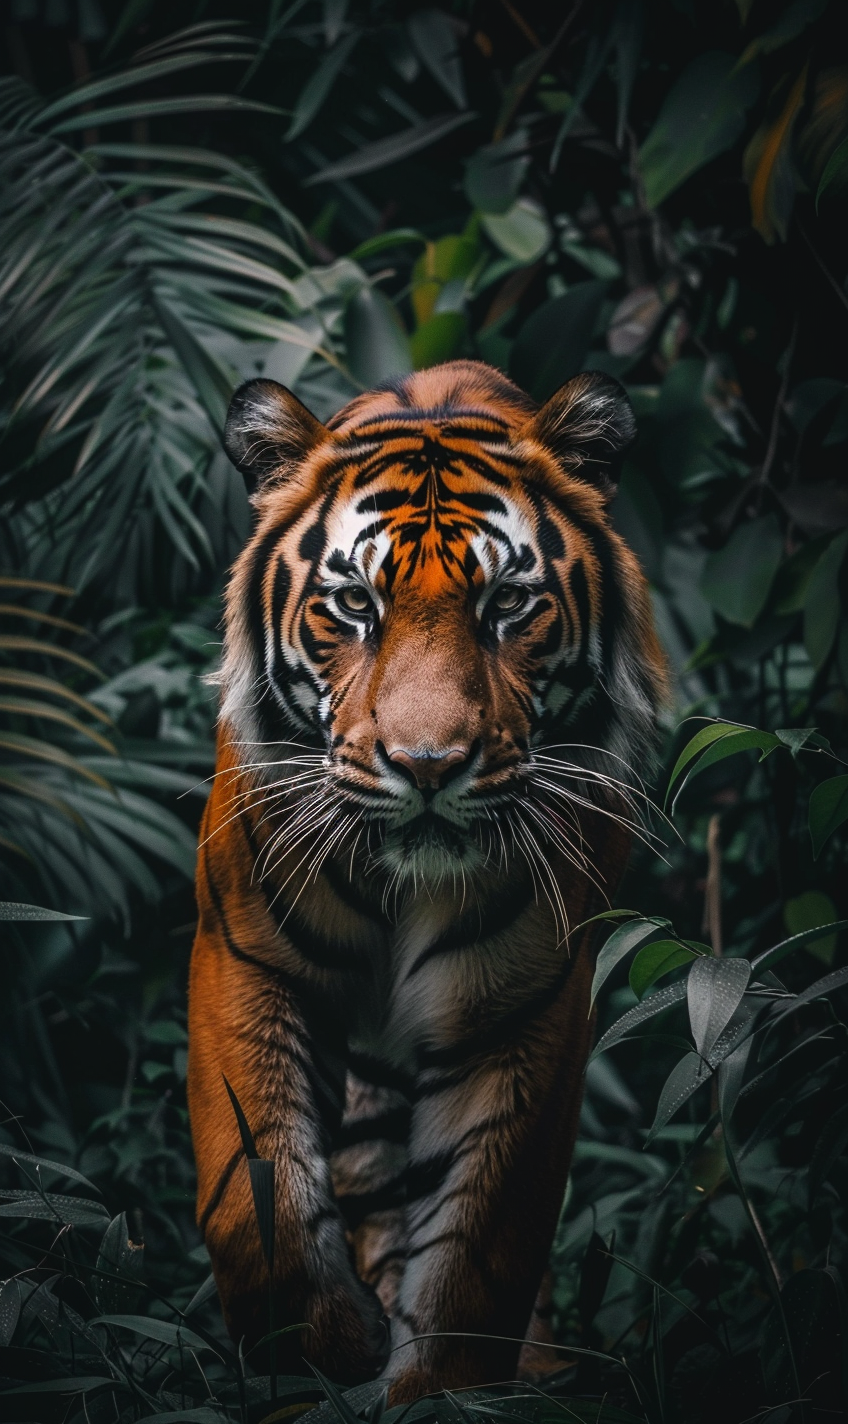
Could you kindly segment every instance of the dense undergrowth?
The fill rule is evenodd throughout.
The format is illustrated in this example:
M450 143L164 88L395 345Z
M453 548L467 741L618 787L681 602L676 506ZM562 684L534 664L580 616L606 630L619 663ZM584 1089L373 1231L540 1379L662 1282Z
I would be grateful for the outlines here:
M580 5L318 3L36 5L13 0L0 102L0 301L3 329L0 626L0 898L85 918L4 922L2 1063L0 1419L258 1419L324 1403L347 1421L381 1414L379 1387L327 1399L319 1381L261 1381L225 1342L193 1216L193 1172L185 1108L185 979L194 921L191 881L196 825L212 760L213 701L201 677L216 663L221 577L249 529L248 501L217 440L227 399L238 380L261 371L288 384L322 417L380 378L462 354L496 363L541 399L581 368L606 369L627 385L640 430L625 467L614 516L646 567L677 693L654 795L677 794L661 855L639 846L599 963L599 1038L553 1261L562 1370L541 1395L509 1388L416 1405L414 1416L664 1421L835 1420L848 1408L845 1201L848 1195L845 1024L846 623L848 328L845 252L848 74L836 0Z

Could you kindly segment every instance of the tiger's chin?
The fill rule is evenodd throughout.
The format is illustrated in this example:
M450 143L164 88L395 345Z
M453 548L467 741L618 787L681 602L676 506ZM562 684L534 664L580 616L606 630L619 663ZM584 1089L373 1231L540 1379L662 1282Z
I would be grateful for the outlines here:
M470 875L483 869L488 859L474 836L472 828L464 828L438 817L424 815L401 827L386 827L380 849L374 858L377 864L392 877L399 886L409 885L431 889L458 884Z

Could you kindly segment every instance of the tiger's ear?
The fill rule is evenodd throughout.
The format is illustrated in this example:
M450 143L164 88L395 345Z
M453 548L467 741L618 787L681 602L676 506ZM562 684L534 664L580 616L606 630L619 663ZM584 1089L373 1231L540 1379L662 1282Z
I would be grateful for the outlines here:
M225 424L223 440L226 453L245 478L248 488L252 491L274 475L285 477L287 464L298 463L319 443L330 437L330 433L286 387L270 379L261 378L248 381L235 392L230 404Z
M525 432L552 452L570 474L609 493L618 479L623 451L636 434L635 418L625 390L615 379L603 373L585 372L573 378L561 387L536 413Z

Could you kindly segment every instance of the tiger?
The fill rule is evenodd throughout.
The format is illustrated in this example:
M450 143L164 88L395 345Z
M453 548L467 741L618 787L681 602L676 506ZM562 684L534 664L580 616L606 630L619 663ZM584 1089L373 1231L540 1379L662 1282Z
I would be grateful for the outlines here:
M413 373L356 396L325 424L275 381L251 379L231 399L224 447L250 488L256 527L230 573L225 602L216 770L201 832L197 876L198 925L190 969L188 1103L198 1172L197 1213L231 1338L260 1361L272 1320L279 1368L301 1375L310 1364L345 1386L380 1378L392 1403L513 1376L525 1338L551 1338L533 1314L561 1207L576 1133L591 1034L592 920L616 894L637 825L638 776L651 754L668 683L645 575L609 516L622 456L636 429L626 392L606 373L580 373L540 405L492 366L463 359ZM236 1109L273 1174L272 1252L263 1243Z

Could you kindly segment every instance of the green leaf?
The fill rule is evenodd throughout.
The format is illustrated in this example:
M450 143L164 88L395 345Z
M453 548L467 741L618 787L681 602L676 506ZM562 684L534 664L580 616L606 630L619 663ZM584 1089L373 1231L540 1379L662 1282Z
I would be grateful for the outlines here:
M736 56L718 50L698 55L681 73L664 101L657 119L640 151L639 160L646 199L650 207L656 207L699 168L732 146L743 133L747 112L759 94L759 74L754 66L738 69Z
M601 988L616 966L630 953L658 933L661 929L670 927L670 922L663 920L647 919L640 917L619 927L610 935L598 954L591 990L590 1004L594 1003ZM606 912L604 919L611 913L621 915L629 912Z
M94 113L86 112L51 126L50 134L62 134L117 123L125 123L147 118L163 117L176 114L207 112L258 112L280 116L282 111L275 106L224 94L199 94L193 96L156 100L146 99L135 103L99 109Z
M26 1163L55 1173L69 1180L77 1181L95 1193L99 1190L91 1181L76 1170L64 1164L33 1154L21 1151L6 1143L0 1143L0 1154L12 1159L17 1163Z
M232 1418L230 1412L222 1405L219 1409L207 1405L194 1408L189 1408L143 1416L136 1424L219 1424Z
M150 1317L131 1314L115 1314L109 1313L94 1317L87 1323L91 1326L101 1325L128 1330L147 1338L171 1346L183 1345L192 1349L212 1349L210 1345L197 1334L180 1325Z
M631 967L629 978L630 986L640 1001L649 987L661 977L684 964L690 963L699 956L696 951L673 940L666 939L645 946L638 954Z
M654 1120L645 1141L646 1148L677 1111L711 1076L711 1071L697 1052L691 1052L678 1062L667 1078L660 1095Z
M442 114L413 125L399 133L363 146L347 157L328 164L305 180L305 186L346 179L389 166L405 159L442 139L459 127L477 117L475 112L467 112L460 114Z
M417 55L446 94L460 110L465 108L467 103L462 69L457 50L457 32L447 14L440 8L415 9L407 21L407 32Z
M407 374L412 370L412 358L408 339L399 316L394 306L382 292L365 285L348 303L345 313L345 339L350 370L363 387L368 388L395 377Z
M730 723L712 723L702 729L693 737L680 754L670 776L664 805L668 805L668 800L680 774L696 757L700 758L697 765L690 770L677 790L672 803L672 812L684 787L692 777L708 767L740 751L754 749L761 750L761 760L771 752L783 744L777 735Z
M236 376L226 371L223 367L200 342L174 309L157 296L153 301L157 315L165 333L192 384L217 433L223 431L230 399L238 383Z
M286 141L290 142L305 130L318 114L330 92L337 77L353 50L360 37L360 31L353 31L336 44L325 56L305 85L296 102L292 122L286 135Z
M540 401L546 400L564 383L583 369L600 317L608 286L601 280L576 284L564 295L544 303L529 317L520 330L512 349L509 372L519 385Z
M823 170L816 193L816 209L821 198L829 188L837 192L844 188L848 183L848 137L843 139L830 156Z
M103 1312L117 1312L131 1310L139 1305L143 1291L144 1245L130 1241L128 1233L126 1215L123 1211L110 1222L100 1244L92 1286L97 1308Z
M815 890L808 890L786 902L784 906L783 919L786 927L792 935L802 934L804 931L830 925L836 920L837 910L833 900L825 893ZM832 963L836 948L836 934L821 939L813 946L808 948L810 953L828 965Z
M520 129L503 140L479 148L466 165L464 188L471 206L486 214L505 214L514 204L530 162L527 152L527 136Z
M772 513L759 518L744 522L736 528L723 548L707 555L700 583L701 592L713 608L729 621L749 628L753 626L765 606L783 554L783 538L776 515Z
M5 1348L10 1345L19 1321L23 1302L21 1281L13 1277L0 1284L0 1347Z
M826 780L818 785L811 794L809 808L809 828L812 842L814 859L817 859L830 835L848 819L848 775L841 775Z
M434 314L414 331L409 342L412 362L415 370L420 370L452 359L460 353L467 334L467 320L462 313L441 311Z
M848 530L831 542L821 555L810 577L804 603L804 642L811 661L816 668L822 667L832 649L840 623L841 607L839 584L839 575L848 547Z
M40 1381L36 1383L17 1384L14 1389L0 1391L0 1395L14 1397L24 1394L64 1393L71 1394L81 1394L108 1386L113 1389L122 1389L122 1382L113 1376L84 1376L76 1375L72 1377L63 1377ZM216 1415L216 1424L220 1417Z
M755 978L762 980L781 960L798 948L804 947L821 939L848 929L848 918L839 921L795 934L754 958L751 964L752 972Z
M5 1189L0 1192L0 1217L19 1217L37 1220L59 1221L78 1226L102 1225L104 1221L108 1221L108 1214L104 1206L99 1202L53 1193L41 1194L35 1191Z
M819 1137L810 1162L808 1184L810 1207L814 1204L832 1168L845 1151L848 1141L848 1103L839 1108L825 1125Z
M687 995L687 987L685 982L668 986L653 993L641 1003L629 1010L602 1036L591 1055L592 1060L619 1042L631 1032L656 1015L683 1001Z
M722 959L703 956L694 963L687 978L687 995L690 1023L696 1048L703 1058L708 1058L739 1005L746 990L751 974L751 963L744 959Z
M25 922L30 921L81 921L90 917L68 914L37 906L12 902L0 902L0 922L5 921Z
M517 200L505 212L483 212L480 217L481 224L488 237L505 256L524 265L530 265L542 257L550 245L552 234L549 222L543 208L531 198L524 197Z

